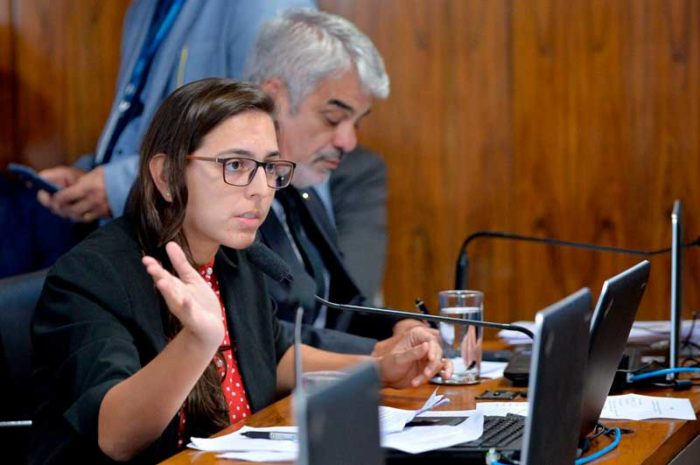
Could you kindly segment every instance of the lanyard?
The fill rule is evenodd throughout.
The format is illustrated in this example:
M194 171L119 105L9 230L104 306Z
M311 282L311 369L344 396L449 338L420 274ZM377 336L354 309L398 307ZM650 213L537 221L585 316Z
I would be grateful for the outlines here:
M184 0L175 0L170 7L164 18L162 19L152 40L144 45L135 66L121 102L118 108L121 114L131 107L139 89L143 83L148 65L150 64L158 48L173 25L184 3Z
M122 132L130 121L142 113L142 104L137 101L144 84L148 70L156 52L169 31L172 27L183 5L185 0L174 0L169 7L167 12L158 23L155 33L151 33L155 25L151 26L146 42L143 46L121 100L117 107L117 113L112 115L108 123L110 129L105 133L110 135L107 140L101 141L98 147L95 162L97 166L108 163L111 158L118 139Z

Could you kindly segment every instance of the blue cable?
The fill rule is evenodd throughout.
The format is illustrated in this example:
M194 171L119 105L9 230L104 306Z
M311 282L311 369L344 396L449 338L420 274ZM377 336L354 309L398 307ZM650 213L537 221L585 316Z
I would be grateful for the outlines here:
M659 376L674 373L700 373L700 368L669 368L667 369L663 369L631 376L629 379L631 383L632 382Z
M575 461L575 465L583 465L595 460L596 460L614 449L619 445L621 438L621 432L620 428L616 427L613 430L615 434L613 442L603 449L586 457L579 458Z
M619 427L616 427L611 430L615 433L614 439L611 444L610 444L603 449L590 455L590 456L580 458L575 461L575 465L583 465L591 462L600 458L606 454L617 448L621 440L622 433ZM487 463L491 465L508 465L504 463L497 460L493 460Z

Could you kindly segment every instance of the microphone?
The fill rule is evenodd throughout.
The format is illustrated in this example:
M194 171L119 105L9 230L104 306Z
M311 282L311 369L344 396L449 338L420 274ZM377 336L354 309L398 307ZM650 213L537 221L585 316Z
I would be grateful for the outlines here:
M489 230L482 230L471 234L466 238L460 248L455 270L455 289L467 289L469 265L469 259L467 253L467 247L473 240L484 237L539 243L548 245L614 253L648 257L654 255L667 253L671 251L671 248L667 248L648 251L636 249L621 248L582 242L560 240L558 239L524 235L515 233ZM700 237L694 241L683 246L688 247L700 244Z
M528 329L522 326L492 322L476 320L470 320L427 314L417 313L388 308L384 308L335 303L315 295L315 300L331 308L340 310L374 314L392 317L409 318L417 319L421 320L469 325L516 331L527 335L529 338L534 339L534 334Z
M281 257L259 240L257 240L245 250L248 258L252 264L265 274L275 281L282 283L287 283L291 284L294 280L287 264Z
M287 284L299 293L300 301L315 300L330 308L365 313L375 314L392 317L410 318L428 321L462 324L467 324L482 327L511 330L523 333L532 339L535 335L528 329L520 326L484 321L460 319L442 316L404 311L395 309L342 304L335 303L310 293L310 287L294 286L294 279L286 262L273 251L259 241L255 241L251 246L246 249L248 258L259 269L274 280ZM300 331L302 314L300 305L295 316L295 343L301 344ZM301 360L295 360L297 367L296 374L301 375Z

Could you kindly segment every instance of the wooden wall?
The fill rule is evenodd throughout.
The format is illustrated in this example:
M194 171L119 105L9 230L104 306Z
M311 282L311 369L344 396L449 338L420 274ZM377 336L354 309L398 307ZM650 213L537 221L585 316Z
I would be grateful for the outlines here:
M319 0L321 8L349 17L373 39L384 55L392 81L392 93L362 125L361 140L384 155L389 165L390 250L385 290L387 304L408 308L418 294L435 308L437 290L453 287L453 269L458 247L467 234L480 229L496 229L618 246L651 249L670 245L670 211L674 198L685 202L687 240L700 234L700 186L700 2L693 0ZM118 39L126 2L115 0L0 0L0 138L0 162L16 158L40 167L71 159L93 148L111 101L118 60ZM628 257L483 240L471 246L471 287L485 290L488 318L501 321L530 318L536 310L584 285L598 291L603 279L636 262ZM666 318L669 302L670 259L653 257L651 282L642 307L642 318ZM686 264L686 318L700 305L697 289L698 253L691 251Z
M687 239L700 235L697 210L700 199L697 177L700 170L700 1L684 0L321 0L322 7L352 19L372 38L383 53L392 81L391 99L378 105L362 129L361 140L382 152L390 165L390 261L385 286L387 303L407 307L418 294L436 306L436 290L453 287L455 257L465 235L480 229L495 229L617 246L651 249L670 245L670 210L675 197L685 201ZM636 262L632 258L586 252L574 252L528 244L482 240L469 249L472 262L471 287L485 290L488 317L503 321L531 317L535 310L585 285L598 292L603 279ZM652 277L643 305L642 318L668 317L670 259L652 258ZM698 252L690 252L686 268L686 317L698 307Z
M17 160L42 168L73 160L82 154L93 151L112 102L119 60L121 31L124 14L129 2L118 0L0 0L0 101L2 105L0 120L3 144L0 148L0 164Z

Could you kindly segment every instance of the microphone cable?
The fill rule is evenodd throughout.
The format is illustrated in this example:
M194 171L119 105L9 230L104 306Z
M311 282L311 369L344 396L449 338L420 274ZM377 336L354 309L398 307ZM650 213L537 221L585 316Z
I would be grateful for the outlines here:
M575 461L575 465L584 465L600 458L617 448L621 440L622 432L619 427L612 428L614 429L609 429L603 434L608 435L612 432L614 434L612 442L607 446L599 451L594 453L589 456L579 458Z
M499 239L536 243L555 246L602 252L609 252L637 256L647 257L664 254L671 252L672 248L670 247L652 250L646 250L606 246L589 243L556 239L552 238L540 237L500 231L488 230L481 230L473 233L466 237L460 248L455 268L455 289L461 289L465 288L468 277L468 269L469 259L467 253L467 247L473 240L484 237ZM681 245L683 249L700 246L700 236L694 240Z

